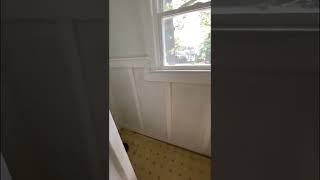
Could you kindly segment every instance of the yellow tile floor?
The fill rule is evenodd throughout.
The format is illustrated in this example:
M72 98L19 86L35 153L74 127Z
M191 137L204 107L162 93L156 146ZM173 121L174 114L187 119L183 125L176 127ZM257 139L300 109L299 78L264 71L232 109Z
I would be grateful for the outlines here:
M128 155L138 179L139 180L210 180L211 163L210 159L206 157L166 143L159 141L125 129L121 129L119 132L123 142L127 143L129 147Z

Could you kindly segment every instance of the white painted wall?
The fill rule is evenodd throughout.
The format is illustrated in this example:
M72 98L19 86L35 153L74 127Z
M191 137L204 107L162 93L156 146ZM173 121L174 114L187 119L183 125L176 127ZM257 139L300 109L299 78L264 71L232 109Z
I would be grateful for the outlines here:
M166 142L200 153L211 156L211 118L210 73L160 73L151 74L146 70L148 63L152 57L150 47L151 41L149 29L150 24L149 19L145 17L148 12L148 5L145 0L135 0L134 3L130 0L110 0L110 80L109 84L110 90L110 108L114 118L118 127L124 127Z
M109 25L109 34L110 44L109 48L110 57L124 57L141 56L145 56L144 42L144 38L140 28L142 27L142 21L139 15L139 11L138 0L110 0Z

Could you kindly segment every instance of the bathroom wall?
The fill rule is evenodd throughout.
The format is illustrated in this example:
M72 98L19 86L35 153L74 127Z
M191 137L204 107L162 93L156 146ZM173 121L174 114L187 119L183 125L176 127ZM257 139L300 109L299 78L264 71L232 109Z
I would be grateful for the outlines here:
M144 0L135 1L125 0L110 0L110 79L109 83L110 91L110 106L112 114L118 127L122 127L130 129L151 137L157 139L197 152L210 156L211 146L211 115L210 110L211 106L210 83L210 73L173 73L151 74L145 71L151 59L149 44L151 40L148 32L146 32L146 26L149 22L144 13L148 7Z

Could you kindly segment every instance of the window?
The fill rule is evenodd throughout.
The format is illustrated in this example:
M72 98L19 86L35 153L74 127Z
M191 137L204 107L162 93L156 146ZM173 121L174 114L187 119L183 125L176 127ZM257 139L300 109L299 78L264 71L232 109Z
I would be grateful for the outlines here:
M158 47L155 51L159 51L158 54L156 66L157 70L209 70L211 63L211 15L210 0L155 0L153 4L155 12L154 15L154 22L157 26L155 35L157 40Z

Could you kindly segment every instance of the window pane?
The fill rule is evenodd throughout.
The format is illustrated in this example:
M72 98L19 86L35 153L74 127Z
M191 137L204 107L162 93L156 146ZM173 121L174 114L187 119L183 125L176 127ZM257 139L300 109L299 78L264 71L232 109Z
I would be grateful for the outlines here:
M211 61L211 22L210 9L206 10L198 11L163 19L163 46L164 50L163 52L164 66L178 66L201 65L210 65Z
M177 9L181 7L184 7L193 5L197 3L203 3L211 1L212 0L165 0L161 1L163 2L163 11L165 11Z

